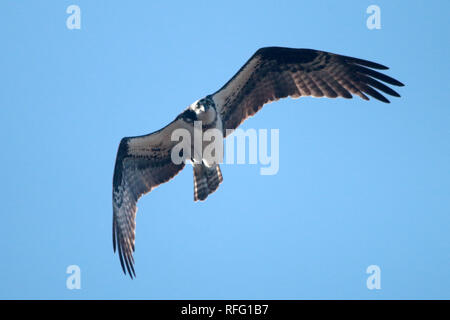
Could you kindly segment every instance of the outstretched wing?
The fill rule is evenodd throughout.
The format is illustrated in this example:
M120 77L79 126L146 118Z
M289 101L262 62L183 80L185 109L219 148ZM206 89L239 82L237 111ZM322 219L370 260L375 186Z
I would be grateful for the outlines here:
M390 102L379 91L400 98L399 94L381 82L403 87L402 83L373 69L387 70L385 66L372 62L322 51L307 49L296 49L280 47L266 47L258 50L238 72L235 76L213 95L214 101L221 115L224 125L224 129L235 129L246 119L259 111L264 104L289 96L295 98L307 96L335 98L337 97L352 98L352 94L357 95L368 101L367 95L386 103Z
M174 129L182 128L185 124L184 120L177 119L163 129L148 135L136 137L123 138L120 143L116 159L113 180L113 245L115 253L117 247L122 268L124 272L128 271L131 277L135 276L133 255L135 239L135 218L137 209L136 205L139 198L160 184L166 182L176 175L184 167L184 163L178 164L173 163L171 157L171 151L176 142L171 142L171 135Z

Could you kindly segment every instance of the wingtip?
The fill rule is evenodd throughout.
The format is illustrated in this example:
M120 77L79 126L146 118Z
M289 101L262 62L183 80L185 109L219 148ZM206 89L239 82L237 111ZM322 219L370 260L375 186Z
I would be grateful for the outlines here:
M387 70L390 68L386 66L375 62L363 59L356 58L352 57L344 56L348 62L359 65L364 66L375 69L382 70Z
M391 103L389 99L388 99L382 95L380 93L380 97L373 97L376 99L384 103L388 103L387 104Z
M392 102L383 96L383 98L379 97L373 97L372 95L372 98L378 101L384 103L389 104ZM370 98L369 99L370 101Z

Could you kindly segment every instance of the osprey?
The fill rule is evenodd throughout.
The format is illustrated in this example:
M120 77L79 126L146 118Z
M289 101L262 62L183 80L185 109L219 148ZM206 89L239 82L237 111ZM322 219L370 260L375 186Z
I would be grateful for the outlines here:
M157 186L168 181L184 168L185 162L177 164L171 159L171 150L178 143L171 140L171 135L174 130L182 128L194 133L194 121L202 121L202 130L213 128L223 131L223 137L232 130L237 128L243 121L261 109L263 105L286 97L298 98L304 96L335 98L337 97L350 98L355 94L365 100L370 96L385 103L390 101L379 92L397 97L401 95L381 82L397 86L404 86L400 82L373 69L385 70L389 68L380 64L356 58L316 50L279 47L260 48L223 87L216 92L193 103L164 128L147 135L123 138L120 143L117 154L113 178L113 243L114 253L117 247L123 272L135 277L133 253L135 249L135 218L137 209L136 205L139 198ZM223 180L218 163L209 163L205 161L193 161L194 187L194 201L204 200L215 191Z

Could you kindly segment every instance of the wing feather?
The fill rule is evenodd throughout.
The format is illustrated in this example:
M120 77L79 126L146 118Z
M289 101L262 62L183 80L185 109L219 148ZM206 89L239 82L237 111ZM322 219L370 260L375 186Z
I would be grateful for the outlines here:
M253 115L261 109L263 105L289 96L295 98L306 96L335 98L339 97L352 98L352 95L357 95L365 100L369 100L367 95L386 103L390 102L382 93L397 97L401 95L381 82L396 86L404 86L401 82L372 69L387 70L386 66L366 60L310 49L297 49L278 47L260 48L223 87L212 95L224 123L224 133L227 133L226 129L235 129L247 118Z
M171 159L171 151L176 142L172 142L170 137L173 131L184 126L184 120L175 120L163 129L148 135L136 137L123 138L120 143L117 154L113 179L113 245L114 253L118 248L118 253L123 272L129 274L131 278L135 277L133 253L135 249L135 221L137 209L137 202L141 196L149 192L158 185L168 181L184 168L184 163L178 164L173 163Z

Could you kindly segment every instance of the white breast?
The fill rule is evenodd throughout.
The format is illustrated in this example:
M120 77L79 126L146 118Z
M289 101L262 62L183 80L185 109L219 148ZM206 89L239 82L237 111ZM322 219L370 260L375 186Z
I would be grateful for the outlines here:
M197 115L198 119L203 122L203 125L208 125L215 121L216 117L216 112L214 108L208 108L207 110L198 114Z

